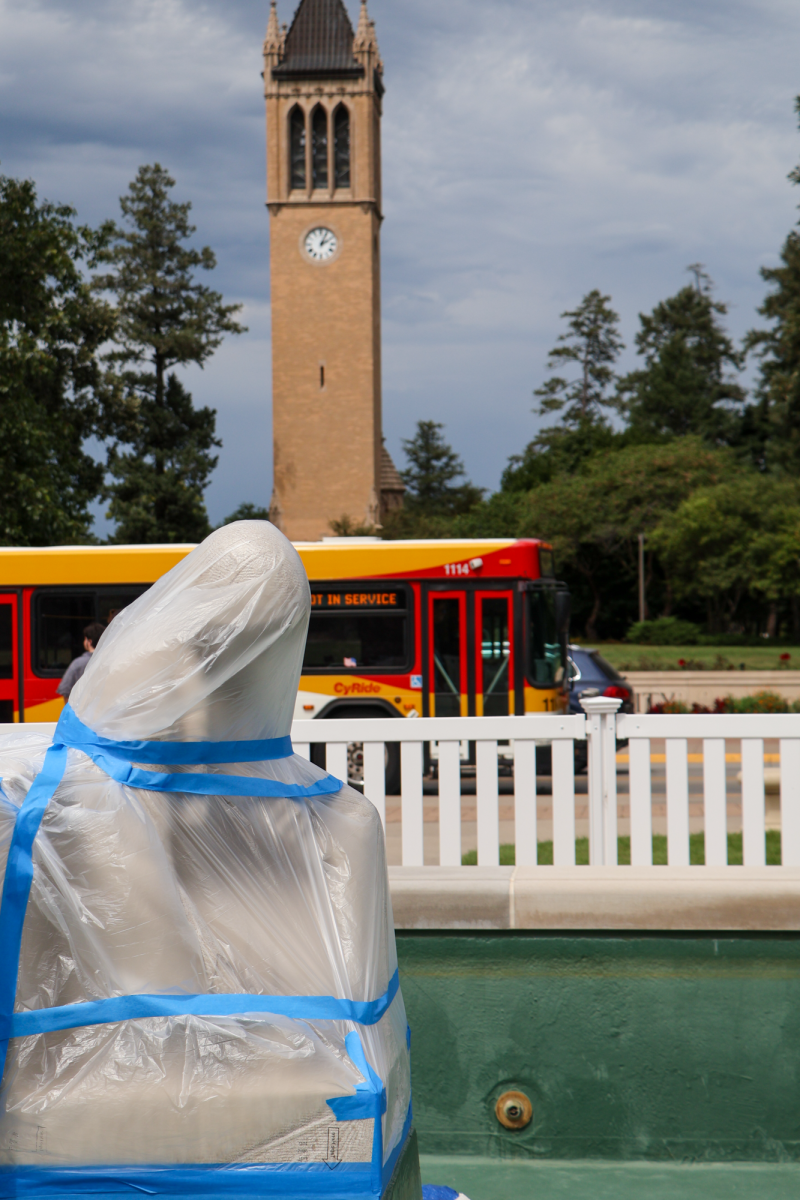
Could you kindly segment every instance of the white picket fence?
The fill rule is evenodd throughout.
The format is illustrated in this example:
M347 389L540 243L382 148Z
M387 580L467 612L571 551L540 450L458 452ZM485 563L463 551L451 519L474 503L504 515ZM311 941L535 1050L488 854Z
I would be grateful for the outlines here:
M462 813L460 743L465 739L475 743L478 865L492 866L499 863L498 741L513 741L514 763L513 821L517 866L537 866L537 804L536 745L552 744L552 819L553 865L561 867L575 865L576 801L573 741L586 739L588 746L587 793L590 865L616 865L618 843L617 738L628 741L631 862L635 867L652 865L652 788L651 740L665 740L666 778L665 793L668 866L683 867L690 863L690 802L688 740L702 741L702 800L706 866L727 867L728 802L726 770L726 740L740 746L743 861L746 867L766 864L764 739L778 739L780 760L780 823L783 867L800 867L800 714L616 715L620 701L599 698L583 701L586 716L533 714L521 717L320 720L295 722L292 733L297 752L308 755L310 743L327 743L327 769L343 778L347 773L347 744L364 743L364 793L375 803L385 824L384 743L400 742L402 783L401 810L402 866L424 865L423 749L426 743L438 742L438 863L444 867L462 864Z
M653 777L651 741L664 739L666 826L669 866L689 866L690 802L689 739L702 743L702 815L706 866L727 867L729 817L726 742L741 748L741 823L744 866L762 866L766 860L764 740L777 741L779 748L781 853L783 867L800 867L800 714L617 715L619 700L599 698L583 701L585 715L540 715L464 718L298 720L291 728L295 751L308 758L311 744L325 744L327 769L341 778L348 778L348 745L363 743L363 791L376 806L386 828L385 743L400 743L402 794L400 800L402 866L425 865L425 811L424 776L425 746L436 744L438 759L438 795L426 798L437 810L439 866L462 865L462 742L475 744L475 794L477 855L479 866L498 865L500 841L500 792L498 772L498 742L512 742L514 766L513 815L516 864L536 867L538 840L536 746L552 745L551 791L553 862L558 868L575 865L576 809L574 742L588 742L587 798L590 863L599 867L617 864L618 798L617 738L627 740L631 852L632 866L652 865ZM0 735L17 730L20 726L0 726ZM50 735L54 724L36 726Z

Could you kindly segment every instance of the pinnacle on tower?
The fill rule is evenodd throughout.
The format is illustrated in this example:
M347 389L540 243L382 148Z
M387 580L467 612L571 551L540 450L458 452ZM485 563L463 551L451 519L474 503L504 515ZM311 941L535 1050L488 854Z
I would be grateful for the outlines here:
M278 20L276 0L271 0L269 17L263 49L265 54L274 53L281 54L284 46L285 34L281 29Z
M361 6L358 25L354 41L354 52L372 51L378 54L378 48L374 22L369 17L367 9L367 0L361 0Z

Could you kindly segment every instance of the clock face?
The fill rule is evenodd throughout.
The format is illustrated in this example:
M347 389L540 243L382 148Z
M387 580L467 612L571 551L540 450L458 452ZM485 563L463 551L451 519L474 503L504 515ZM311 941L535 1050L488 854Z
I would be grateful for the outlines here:
M323 262L331 259L338 249L338 240L335 234L329 229L325 227L317 227L308 232L304 240L304 249L311 259L318 262Z

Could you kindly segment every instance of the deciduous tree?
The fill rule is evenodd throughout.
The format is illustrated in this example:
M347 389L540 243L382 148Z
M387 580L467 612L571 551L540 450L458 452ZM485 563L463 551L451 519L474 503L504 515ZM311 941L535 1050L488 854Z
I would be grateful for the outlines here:
M89 228L75 224L75 212L71 207L39 201L32 181L0 177L0 543L18 545L41 545L92 540L90 505L100 491L103 469L85 450L85 440L97 430L103 402L98 350L113 330L113 310L88 288L82 272L98 249L98 238Z
M652 532L651 539L671 577L677 598L699 597L706 606L709 632L725 632L737 617L743 598L754 593L773 605L780 599L796 595L800 586L800 486L793 480L740 471L735 479L722 481L714 486L700 487Z
M621 596L630 622L635 610L635 588L638 533L651 531L699 486L715 483L741 470L729 452L717 450L692 437L655 445L632 445L588 460L581 471L572 475L559 475L526 494L498 493L453 524L452 532L457 536L511 536L544 538L554 545L559 574L584 585L589 594L584 608L586 637L596 639L604 626L608 631L610 613Z

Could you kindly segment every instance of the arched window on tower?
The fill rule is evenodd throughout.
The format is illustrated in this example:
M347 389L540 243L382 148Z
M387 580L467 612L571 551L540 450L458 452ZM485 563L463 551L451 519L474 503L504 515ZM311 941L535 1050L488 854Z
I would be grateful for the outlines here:
M303 189L306 185L306 130L305 113L297 104L292 110L290 116L290 189Z
M327 114L324 108L318 105L312 113L312 170L313 188L326 188L328 184L328 127Z
M350 159L350 123L349 112L345 104L341 104L335 109L333 121L334 151L334 180L336 188L349 188L351 184Z

